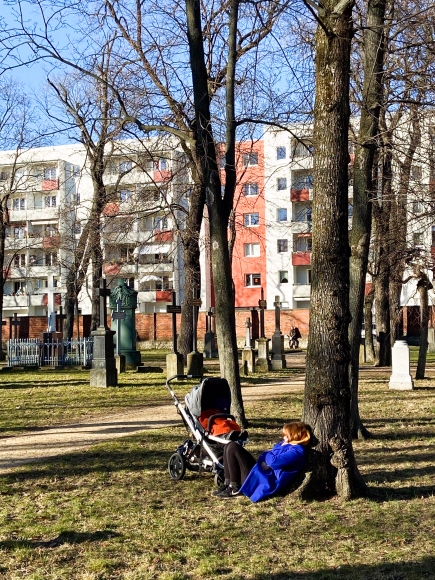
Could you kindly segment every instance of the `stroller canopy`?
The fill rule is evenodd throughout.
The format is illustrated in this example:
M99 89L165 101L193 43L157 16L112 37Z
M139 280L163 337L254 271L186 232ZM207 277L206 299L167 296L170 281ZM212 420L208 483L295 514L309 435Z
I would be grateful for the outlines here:
M185 402L186 406L192 414L198 418L203 411L211 409L217 410L222 413L229 413L231 405L231 391L227 380L222 378L214 378L210 377L203 380L199 386L195 386L185 397Z

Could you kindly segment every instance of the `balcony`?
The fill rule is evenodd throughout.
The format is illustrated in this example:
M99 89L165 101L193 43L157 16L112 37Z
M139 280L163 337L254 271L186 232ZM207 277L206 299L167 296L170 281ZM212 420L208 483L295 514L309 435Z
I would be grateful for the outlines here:
M296 189L292 188L290 194L290 198L291 202L301 202L308 201L312 200L312 188L306 188Z
M309 284L295 284L293 287L293 298L303 299L307 299L310 298L311 290L311 285Z
M168 170L154 170L153 175L153 181L157 183L166 182L170 181L172 178L172 171Z
M169 242L173 241L173 232L171 231L156 231L154 235L154 242Z
M59 188L59 180L57 179L43 179L42 182L41 187L42 191L49 191L58 190Z
M54 249L59 248L60 244L60 236L58 235L47 235L43 237L42 242L42 247L45 249Z
M297 251L297 252L292 253L292 265L294 266L298 266L311 265L311 252L307 251L305 252L301 251Z
M308 233L312 232L312 221L310 220L295 220L297 221L292 221L292 229L293 233L299 234Z
M166 302L171 303L172 301L172 290L156 290L156 302Z

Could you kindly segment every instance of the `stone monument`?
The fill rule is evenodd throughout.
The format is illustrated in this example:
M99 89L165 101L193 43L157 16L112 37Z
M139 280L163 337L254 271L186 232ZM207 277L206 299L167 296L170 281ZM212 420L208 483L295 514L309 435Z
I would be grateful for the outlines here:
M392 349L392 372L389 383L389 388L396 390L412 390L414 386L410 373L410 365L409 346L405 340L396 340L396 341Z
M218 351L216 343L216 338L213 326L214 313L214 309L210 308L207 313L206 318L206 331L204 339L204 354L205 358L218 358Z
M176 306L176 294L174 290L172 293L172 305L168 305L166 308L168 313L171 313L172 317L172 352L166 356L166 365L167 379L176 375L183 375L184 369L184 364L183 355L177 351L177 314L181 312L181 306Z
M251 331L250 333L251 325L251 319L247 318L245 322L246 332L245 345L242 351L242 369L245 375L247 374L255 372L255 353L252 347L251 340Z
M126 313L122 309L122 302L119 298L117 301L117 307L116 311L112 311L112 320L116 321L116 353L115 358L116 362L116 366L118 373L123 373L126 369L126 365L125 356L121 354L121 336L122 334L121 321L126 319Z
M265 336L265 328L264 311L267 306L266 300L264 300L264 292L262 287L261 289L261 297L259 301L260 317L260 337L256 340L257 352L257 359L255 363L255 370L258 372L266 372L271 370L271 366L269 354L269 340Z
M115 333L107 327L107 297L110 296L110 290L106 288L106 280L102 278L99 289L100 305L100 324L97 329L91 333L94 340L92 365L90 372L90 385L100 387L117 386L118 380L114 350L114 344L113 337Z
M121 347L120 352L125 358L126 369L135 369L141 364L141 357L140 353L136 348L136 340L135 311L137 307L137 292L126 285L123 279L118 279L117 285L110 294L109 305L112 311L116 311L118 307L118 300L121 300L122 309L126 315L125 319L121 321ZM116 330L116 320L112 320L112 330Z
M272 337L272 348L273 354L271 362L273 370L278 370L286 367L285 357L283 353L284 342L284 338L280 330L280 312L281 304L279 296L275 296L275 300L274 304L275 308L275 331Z
M198 310L202 303L201 299L196 297L197 289L193 289L193 298L189 299L189 303L193 309L193 330L192 334L193 338L193 345L192 352L188 353L187 358L187 366L186 375L203 376L203 353L198 352L197 347L197 322Z

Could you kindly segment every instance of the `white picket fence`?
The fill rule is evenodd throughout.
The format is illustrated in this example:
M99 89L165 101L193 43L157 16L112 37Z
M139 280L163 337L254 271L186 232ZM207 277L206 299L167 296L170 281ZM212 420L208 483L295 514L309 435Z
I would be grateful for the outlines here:
M48 342L43 342L39 339L12 339L7 341L7 346L8 366L14 366L32 365L43 366L86 366L90 364L93 354L93 338L82 338L84 339L63 340Z

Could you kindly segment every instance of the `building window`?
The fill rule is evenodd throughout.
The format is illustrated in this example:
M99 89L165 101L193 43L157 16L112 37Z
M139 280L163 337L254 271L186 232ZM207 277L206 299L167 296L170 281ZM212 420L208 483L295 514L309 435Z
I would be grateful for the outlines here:
M283 253L288 252L288 240L286 239L278 239L277 242L277 252L279 253Z
M308 157L312 155L313 151L313 146L311 142L309 141L298 140L295 144L294 149L294 157Z
M424 206L422 201L413 201L413 213L416 214L420 214L424 212Z
M288 283L288 271L279 271L279 283Z
M244 244L244 256L247 257L256 257L260 256L260 244L258 243L246 243L248 244Z
M411 168L411 179L415 181L420 181L422 178L422 167L419 165L412 165Z
M258 183L248 183L243 186L243 192L245 196L257 196L259 192Z
M45 228L45 237L52 237L58 235L58 231L56 226L52 224L53 225L46 225Z
M155 162L155 169L157 170L164 171L168 170L169 167L168 160L164 158L161 158Z
M259 213L247 213L249 214L244 214L244 226L249 227L254 226L258 226L259 224Z
M15 198L17 199L13 199L13 210L17 211L24 210L25 210L25 198Z
M158 217L154 218L154 230L159 231L164 231L168 230L168 222L167 218L164 216L162 217Z
M413 245L416 246L423 246L424 241L423 238L423 233L421 232L414 232L413 235Z
M120 198L121 202L125 202L129 201L132 197L133 195L133 191L131 190L120 190Z
M261 286L261 275L259 274L246 274L245 277L245 286L248 287L256 287Z
M132 161L121 161L119 165L119 172L122 173L126 173L132 170Z
M286 158L286 147L281 146L276 148L276 156L277 160L282 160Z
M57 253L53 252L47 252L49 253L45 253L45 265L48 266L53 266L57 264Z
M21 239L25 237L26 231L25 226L15 226L14 229L14 238Z
M44 170L43 177L44 175L44 180L56 180L56 176L57 172L56 167L47 167L49 168L45 168Z
M305 236L297 237L294 243L294 251L299 252L311 252L312 250L312 240L311 236L307 237Z
M26 263L26 255L24 254L16 254L13 259L13 263L14 267L25 267Z
M277 211L277 221L280 222L286 222L287 220L287 208L279 208Z
M311 175L306 175L300 177L296 179L295 180L292 185L292 189L297 190L308 189L312 189L313 187L313 176Z
M247 153L243 154L243 164L245 167L248 166L253 166L258 165L258 153L252 152L251 153Z
M46 209L47 208L51 207L53 208L57 206L57 196L45 196L44 201Z
M221 169L225 168L226 163L226 159L225 155L224 155L220 157L219 162L219 166Z
M81 170L80 166L74 164L72 172L73 177L77 178L80 177L81 171Z
M287 188L287 179L283 177L279 178L277 178L277 190L279 191L286 190Z
M74 225L74 234L80 234L82 230L81 224L79 222L75 222Z

